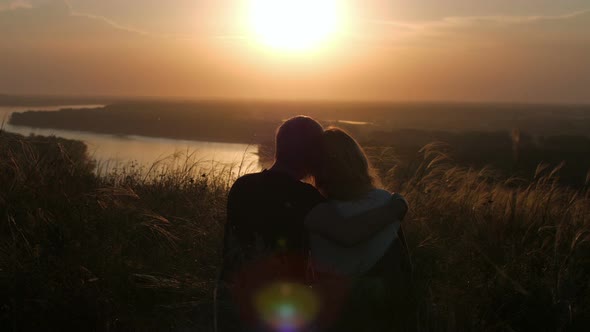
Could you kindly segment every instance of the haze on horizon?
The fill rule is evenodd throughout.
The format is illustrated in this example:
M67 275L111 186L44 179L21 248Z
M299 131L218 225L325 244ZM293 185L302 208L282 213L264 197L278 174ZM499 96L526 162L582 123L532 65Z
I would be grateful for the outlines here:
M343 0L338 3L347 11L339 30L332 37L305 51L286 51L263 46L248 27L248 7L252 0L125 0L0 0L0 93L15 94L179 96L197 98L253 98L326 99L495 101L589 103L590 98L590 5L587 0L498 0L494 1L462 0L415 0Z

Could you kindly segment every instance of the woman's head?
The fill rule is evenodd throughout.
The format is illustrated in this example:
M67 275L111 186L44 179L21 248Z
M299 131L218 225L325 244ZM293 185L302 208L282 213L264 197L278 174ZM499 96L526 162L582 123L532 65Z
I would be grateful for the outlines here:
M375 187L377 179L374 175L369 162L363 150L357 142L349 135L344 131L338 128L330 128L324 131L322 142L322 151L321 164L317 170L315 176L316 185L320 191L330 199L345 200L357 199Z

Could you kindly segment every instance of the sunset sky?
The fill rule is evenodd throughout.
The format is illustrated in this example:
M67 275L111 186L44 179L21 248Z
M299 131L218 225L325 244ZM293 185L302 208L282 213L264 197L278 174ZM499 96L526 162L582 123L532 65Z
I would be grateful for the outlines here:
M25 94L148 96L176 96L200 98L302 98L343 99L553 102L590 102L590 2L586 0L339 0L338 24L330 27L329 36L304 49L295 49L294 44L282 38L283 30L269 28L278 21L268 17L263 29L283 44L272 46L256 33L257 22L253 21L251 0L0 0L0 93ZM297 25L297 29L321 29L309 17L290 23ZM329 20L331 15L313 17L320 23Z

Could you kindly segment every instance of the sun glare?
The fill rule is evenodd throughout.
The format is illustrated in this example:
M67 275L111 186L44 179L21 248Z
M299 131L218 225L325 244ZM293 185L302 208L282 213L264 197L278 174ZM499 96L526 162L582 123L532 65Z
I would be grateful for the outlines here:
M340 6L341 1L335 0L251 0L250 11L250 25L258 41L267 46L280 51L307 51L316 48L329 41L333 38L341 27L343 15Z

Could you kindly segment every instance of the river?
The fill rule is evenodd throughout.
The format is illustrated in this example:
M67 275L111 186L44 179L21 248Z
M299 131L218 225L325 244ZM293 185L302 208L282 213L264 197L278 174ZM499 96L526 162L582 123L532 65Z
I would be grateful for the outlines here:
M66 105L68 106L28 107L12 107L0 106L0 126L7 132L16 133L27 136L31 134L45 136L55 136L82 141L88 146L89 157L97 161L97 172L107 172L133 164L148 170L155 162L182 165L189 155L191 164L197 162L204 169L209 170L213 167L226 169L230 166L236 172L256 171L260 169L258 155L258 146L254 145L193 141L137 136L124 136L99 134L88 132L36 128L24 126L15 126L8 123L11 113L29 110L53 111L63 108L89 108L98 107L102 105Z

